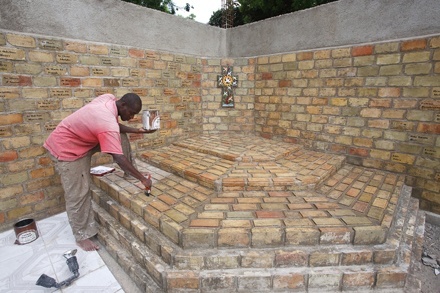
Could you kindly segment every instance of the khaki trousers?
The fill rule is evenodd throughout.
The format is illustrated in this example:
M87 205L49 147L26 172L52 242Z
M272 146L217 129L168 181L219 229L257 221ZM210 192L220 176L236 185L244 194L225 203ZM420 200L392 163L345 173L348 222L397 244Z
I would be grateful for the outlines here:
M99 145L87 153L87 155L77 160L69 162L65 161L59 161L53 157L52 158L56 163L56 168L61 178L61 182L63 187L66 204L66 210L69 221L71 227L76 241L79 241L91 238L98 233L98 227L94 219L94 212L92 207L91 192L90 188L91 182L90 172L91 164L91 158L93 154L100 151ZM129 160L135 162L132 159L131 150L127 134L121 132L121 141L124 154Z

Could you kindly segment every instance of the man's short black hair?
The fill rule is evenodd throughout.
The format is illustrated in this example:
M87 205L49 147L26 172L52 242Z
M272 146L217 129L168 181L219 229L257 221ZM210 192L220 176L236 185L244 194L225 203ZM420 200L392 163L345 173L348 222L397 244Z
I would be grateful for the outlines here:
M123 96L122 95L121 101L122 101L131 109L137 113L139 113L142 108L142 102L140 98L137 94L133 93L128 93Z

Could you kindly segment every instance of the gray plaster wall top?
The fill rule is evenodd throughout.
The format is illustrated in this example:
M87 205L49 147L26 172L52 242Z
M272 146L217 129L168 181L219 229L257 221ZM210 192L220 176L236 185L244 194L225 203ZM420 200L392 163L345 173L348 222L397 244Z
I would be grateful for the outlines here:
M236 58L260 56L295 51L351 45L418 37L440 33L440 23L438 15L440 8L440 0L341 0L310 9L288 14L226 30L118 0L0 0L0 29L40 35L131 46L140 48L209 58L224 57Z
M224 57L226 53L226 30L173 15L118 0L0 0L0 28L6 30L57 37L131 46L146 49L208 57Z
M305 10L279 16L254 23L229 29L227 37L228 45L227 51L229 57L248 57L311 49L334 47L409 38L440 33L440 0L340 0L328 4Z

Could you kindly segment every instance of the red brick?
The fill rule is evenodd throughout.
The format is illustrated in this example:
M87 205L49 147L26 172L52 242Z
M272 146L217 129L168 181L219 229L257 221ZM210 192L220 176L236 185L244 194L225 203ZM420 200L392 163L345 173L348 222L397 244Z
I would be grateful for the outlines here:
M399 97L400 95L400 88L380 88L378 94L379 97Z
M283 212L279 211L256 211L257 218L283 218L285 217Z
M402 42L401 47L401 51L409 51L425 49L427 45L427 40L425 39L421 39L417 40L411 40Z
M25 195L20 198L20 204L22 205L26 205L39 202L40 201L44 199L44 192L42 191L41 191L34 193Z
M279 87L291 87L292 83L292 81L290 80L280 80L279 83Z
M299 52L301 53L297 53L297 59L298 61L305 60L312 60L313 58L313 52Z
M175 290L182 289L198 289L199 287L199 280L198 276L195 272L189 271L185 271L187 272L169 272L167 275L167 288L170 290L177 289Z
M245 185L245 180L242 178L224 178L222 182L222 185L226 187L244 187Z
M130 57L140 58L144 58L145 57L145 53L144 50L135 49L131 48L133 49L129 49L128 53Z
M377 274L377 279L376 286L379 288L385 287L402 288L404 285L407 274L405 272L388 270L382 270L384 271L379 271Z
M417 130L418 132L427 133L440 134L440 124L433 124L423 123L419 123Z
M392 100L390 99L371 99L369 106L372 107L377 107L390 108L392 103Z
M352 55L353 57L360 56L372 55L374 47L375 46L369 45L364 46L354 47L352 50Z
M0 162L9 162L17 159L18 157L18 155L16 151L5 151L0 153Z
M272 79L272 73L271 73L266 72L262 73L262 80L267 80Z
M374 284L374 272L357 272L353 273L344 273L342 283L343 281L343 288L346 289L354 289L362 287L365 287L372 288Z
M290 267L292 266L303 267L308 265L308 257L309 257L307 253L302 251L277 251L275 257L275 266L278 267Z
M49 177L55 174L54 169L55 168L49 167L47 168L41 168L33 170L30 173L31 178L34 179L44 177Z
M62 86L79 87L81 83L81 80L78 78L67 78L65 77L60 79L60 85Z
M369 151L368 149L356 148L349 148L349 153L350 155L354 155L363 157L367 157L369 155Z
M293 274L289 275L275 275L273 278L273 288L276 289L305 289L305 276L300 274Z

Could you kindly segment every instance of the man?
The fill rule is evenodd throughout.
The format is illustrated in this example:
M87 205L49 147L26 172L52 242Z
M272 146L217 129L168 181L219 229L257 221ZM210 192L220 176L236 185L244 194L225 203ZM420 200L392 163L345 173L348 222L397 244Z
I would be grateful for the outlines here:
M142 105L140 97L133 93L128 93L118 100L111 94L105 94L98 97L85 106L76 111L64 119L49 136L43 145L52 155L61 178L61 182L65 193L67 215L77 243L84 251L92 251L100 248L91 239L98 231L91 203L90 186L90 176L91 158L93 154L98 151L110 154L123 171L140 180L146 189L150 189L152 183L150 174L147 178L132 165L130 155L124 153L121 140L128 133L151 133L156 130L137 129L123 125L118 122L118 116L124 121L128 121L141 111Z

